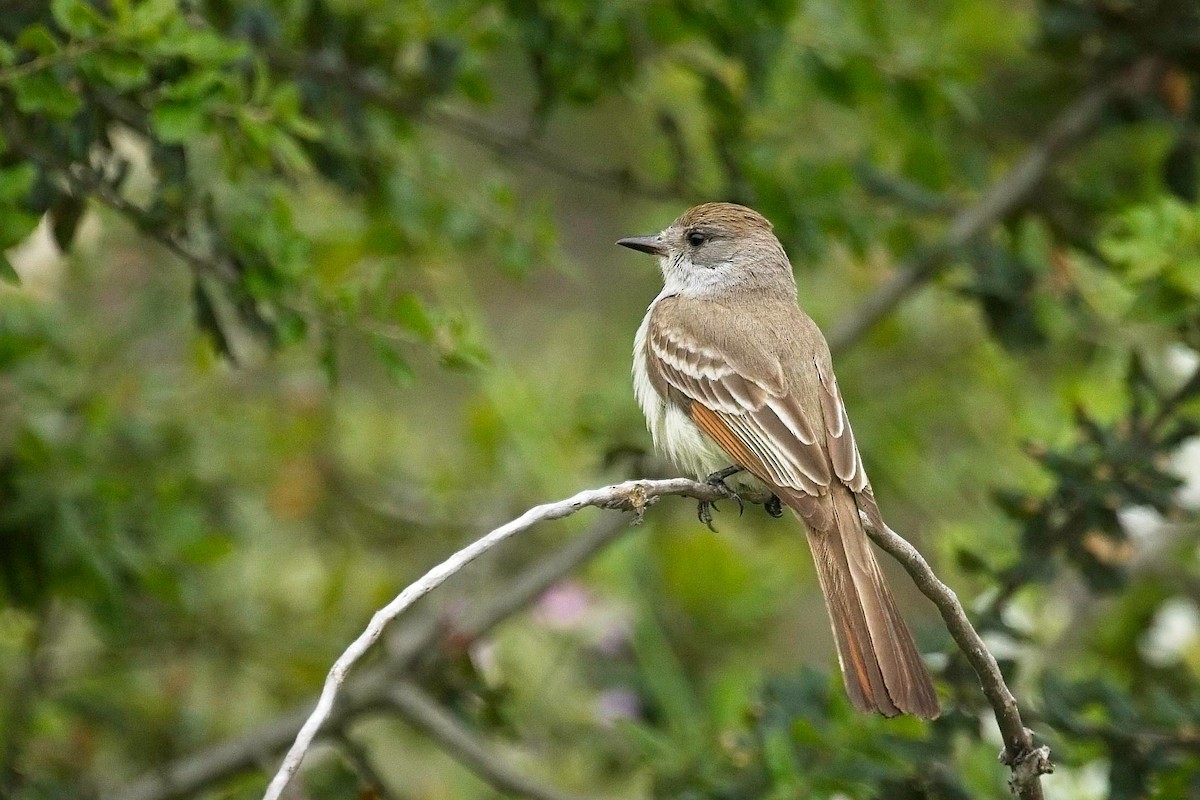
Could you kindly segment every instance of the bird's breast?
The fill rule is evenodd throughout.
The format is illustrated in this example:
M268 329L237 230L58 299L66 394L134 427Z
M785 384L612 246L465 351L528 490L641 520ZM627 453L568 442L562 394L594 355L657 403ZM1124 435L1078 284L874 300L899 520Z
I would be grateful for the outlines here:
M697 426L683 409L660 395L651 379L648 362L647 337L650 319L654 308L652 303L635 336L632 367L635 397L645 417L656 451L686 473L701 478L729 466L730 460L715 442Z

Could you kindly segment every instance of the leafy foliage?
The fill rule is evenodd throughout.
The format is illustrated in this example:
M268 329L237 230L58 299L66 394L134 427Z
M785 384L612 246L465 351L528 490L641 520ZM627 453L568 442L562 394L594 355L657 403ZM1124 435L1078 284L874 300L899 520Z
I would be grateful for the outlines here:
M0 693L0 795L32 798L110 794L137 775L257 727L311 691L344 641L405 579L483 527L545 498L618 477L647 442L627 386L628 339L658 280L604 250L615 237L658 227L691 202L719 198L751 203L771 219L796 264L803 306L825 326L846 318L900 265L920 260L956 219L1038 144L1045 125L1091 86L1149 74L1148 90L1122 94L1054 162L1032 196L947 257L934 289L900 306L838 370L887 517L916 540L966 600L1060 771L1046 782L1053 797L1182 797L1194 794L1200 702L1195 485L1200 338L1200 7L1190 0L894 3L705 0L531 3L328 0L14 0L0 13ZM909 616L936 669L947 713L930 725L855 716L834 681L823 614L794 529L752 513L710 535L666 505L595 561L581 583L560 584L519 621L472 642L455 639L453 621L503 595L515 569L558 544L560 532L538 533L456 588L461 600L430 608L449 632L416 672L432 697L533 774L582 793L671 798L958 798L1001 795L1004 779L977 682L933 615L914 602ZM340 797L401 779L414 797L488 797L490 792L427 741L395 726L366 724L308 776L311 797ZM219 792L254 797L264 777L221 776Z

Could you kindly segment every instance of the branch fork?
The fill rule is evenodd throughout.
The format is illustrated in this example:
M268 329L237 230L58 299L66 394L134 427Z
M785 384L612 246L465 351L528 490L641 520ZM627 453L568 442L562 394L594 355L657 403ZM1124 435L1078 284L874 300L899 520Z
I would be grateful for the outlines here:
M1008 782L1009 788L1015 794L1020 795L1025 787L1038 784L1039 776L1054 773L1055 766L1050 757L1051 752L1049 746L1041 745L1014 753L1006 747L999 755L998 760L1010 769L1012 774ZM1032 738L1032 731L1026 728L1026 734Z

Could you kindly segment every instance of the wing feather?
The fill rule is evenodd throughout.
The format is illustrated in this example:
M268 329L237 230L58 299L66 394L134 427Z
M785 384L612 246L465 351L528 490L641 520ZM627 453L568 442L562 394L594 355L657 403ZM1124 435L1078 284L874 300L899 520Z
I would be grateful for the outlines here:
M812 511L805 518L819 530L831 524L825 500L833 480L865 484L865 475L858 464L855 446L834 384L830 395L823 376L820 419L810 419L798 399L788 393L779 364L761 374L742 374L716 349L693 341L686 332L652 321L647 339L648 355L658 361L656 366L663 380L691 404L689 411L694 421L730 455L733 460L767 483L791 494L808 496L815 501L802 503ZM832 422L851 450L847 457L841 440L831 436ZM821 438L815 425L825 428L826 436Z
M834 473L846 486L856 493L863 492L869 485L866 475L835 376L817 363L817 371L821 387L820 396L822 412L827 433L827 446Z

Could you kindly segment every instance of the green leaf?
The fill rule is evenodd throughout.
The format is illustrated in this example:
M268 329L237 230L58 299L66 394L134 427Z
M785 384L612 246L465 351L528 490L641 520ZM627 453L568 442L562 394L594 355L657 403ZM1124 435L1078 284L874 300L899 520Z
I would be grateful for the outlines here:
M0 250L0 282L6 283L12 285L20 285L20 277L4 253Z
M162 36L154 40L149 46L154 55L170 57L181 57L200 64L223 64L242 57L248 51L244 44L224 37L209 29L196 29L181 22L174 25Z
M10 247L23 241L37 226L40 220L39 216L15 207L7 207L0 205L0 249Z
M112 8L113 16L118 25L125 25L129 23L131 19L131 9L130 0L111 0L110 7Z
M39 71L17 80L13 85L17 106L20 111L30 114L43 114L52 118L65 119L71 117L79 110L82 104L78 95L73 92L60 80L49 72Z
M33 184L39 171L32 163L23 162L6 169L0 170L0 202L11 203L26 196Z
M131 53L104 51L93 55L83 63L83 67L92 69L106 82L122 92L137 88L147 83L150 76L146 60Z
M285 120L288 129L294 136L307 141L318 141L324 138L324 130L318 122L305 116L300 111Z
M432 337L435 329L433 322L419 298L410 293L404 293L395 300L391 307L391 315L400 324L427 339Z
M238 127L246 139L262 153L271 153L275 129L269 122L263 120L254 113L248 110L242 110L237 115Z
M671 648L659 623L648 615L635 626L632 643L635 656L643 671L647 690L661 713L664 721L676 739L690 750L699 745L703 735L704 714L682 664Z
M403 386L411 385L415 381L415 376L409 364L399 351L397 344L383 337L376 337L373 342L373 348L378 358L395 382Z
M155 132L165 143L184 143L205 132L207 125L205 109L202 103L194 101L168 101L155 106L151 114L151 123Z
M293 173L302 174L311 174L312 166L304 150L292 136L286 132L276 129L271 134L270 143L272 155L285 169Z
M202 70L187 74L173 83L161 87L162 98L173 100L194 100L209 96L223 88L229 88L225 78L218 70Z
M60 45L47 28L43 25L38 24L26 28L18 37L16 41L17 49L31 52L40 55L50 55L60 50Z
M145 0L134 7L129 14L129 30L136 35L141 35L153 32L163 27L168 20L179 15L176 0Z
M104 20L91 6L81 0L51 0L50 7L51 13L59 27L73 37L84 38L92 35L104 27Z

